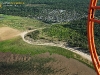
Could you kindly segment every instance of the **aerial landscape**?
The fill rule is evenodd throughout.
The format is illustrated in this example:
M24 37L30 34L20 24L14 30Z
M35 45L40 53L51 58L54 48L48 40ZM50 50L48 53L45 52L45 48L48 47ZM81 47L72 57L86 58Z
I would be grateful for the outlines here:
M0 0L0 75L96 75L96 74L92 61L88 47L87 38L87 20L88 12L89 0ZM100 56L100 35L99 33L100 25L96 24L95 25L95 39L98 56ZM96 18L100 18L98 10L95 14ZM98 4L99 5L100 1Z

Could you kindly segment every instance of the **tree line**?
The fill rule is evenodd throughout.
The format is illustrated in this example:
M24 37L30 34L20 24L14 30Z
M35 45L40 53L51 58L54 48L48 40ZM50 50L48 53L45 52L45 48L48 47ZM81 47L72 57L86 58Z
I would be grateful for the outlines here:
M87 15L87 9L89 1L85 0L84 1L78 0L79 1L71 0L72 1L66 0L61 1L63 0L20 0L20 2L24 2L25 4L18 6L5 6L3 5L1 9L0 7L0 14L14 15L18 16L22 16L26 17L35 18L44 21L42 22L50 23L57 22L61 22L64 21L65 23L66 18L65 16L70 16L70 14L75 15L76 12L76 16L75 18L83 17L83 16ZM19 3L19 0L1 0L1 3L6 2L16 2L18 1ZM65 13L59 13L60 12L55 10L64 10L68 12L67 14ZM55 13L55 16L50 14L49 16L49 13L53 12L51 11L54 11L58 13L58 14ZM52 10L50 11L47 13L46 14L45 10ZM29 6L27 6L27 4L32 4ZM41 4L46 4L43 6L41 6ZM39 6L33 6L37 4ZM58 17L63 19L59 20L61 19L58 19ZM68 18L73 18L71 17L66 17ZM44 17L42 18L40 19L40 17ZM47 14L48 16L48 17L46 16ZM54 19L49 19L52 18ZM56 21L55 20L56 18Z
M87 40L88 42L87 37L87 30L86 32L87 28L87 19L86 18L82 18L82 19L74 21L72 21L66 24L61 24L53 25L49 28L43 30L44 33L49 36L53 38L58 38L58 41L66 41L66 43L70 46L76 47L80 47L82 49L86 51L84 52L88 52L89 50L88 49L88 45ZM99 29L100 31L100 25L99 24L95 24L94 27L94 31L95 29L94 33L95 39L94 38L95 41L97 52L100 56L100 34Z

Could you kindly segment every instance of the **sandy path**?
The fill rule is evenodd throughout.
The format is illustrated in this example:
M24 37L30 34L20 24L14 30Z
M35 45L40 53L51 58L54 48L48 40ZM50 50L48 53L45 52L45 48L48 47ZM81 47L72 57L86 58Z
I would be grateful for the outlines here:
M0 27L0 41L9 39L19 35L21 32L19 30L8 27Z
M65 46L63 42L59 43L60 44L50 43L39 43L41 44L37 43L34 43L28 40L27 40L24 38L25 36L26 35L30 32L32 32L36 30L42 29L44 28L40 28L38 29L37 29L26 31L20 34L23 40L29 44L40 45L44 45L55 46L63 48L67 50L69 50L77 54L90 61L92 61L91 56L76 49L72 47Z

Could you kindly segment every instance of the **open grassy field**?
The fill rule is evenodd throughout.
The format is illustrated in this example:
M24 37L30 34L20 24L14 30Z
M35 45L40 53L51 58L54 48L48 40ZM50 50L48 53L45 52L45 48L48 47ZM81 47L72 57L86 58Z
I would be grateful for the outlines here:
M52 46L54 47L46 46L42 46L32 45L25 43L20 37L18 38L19 37L9 40L1 41L0 44L0 51L3 52L10 52L20 54L25 54L34 55L43 53L48 52L51 54L54 53L60 54L65 56L69 58L71 58L75 55L70 51L68 51L62 48L56 47Z
M84 59L80 56L70 51L59 47L51 46L43 46L31 45L27 43L24 42L20 36L16 36L18 37L11 38L8 40L6 40L0 41L0 52L2 52L3 56L6 56L6 54L3 54L3 53L8 53L8 56L10 52L11 54L11 59L14 58L16 59L17 58L21 55L25 55L25 59L27 59L26 56L31 56L33 57L40 54L46 53L48 52L50 57L55 54L57 54L55 59L58 60L60 54L62 56L69 59L71 59L69 58L77 60L84 63L86 65L93 68L93 67L92 63L85 59ZM42 67L44 66L42 65L44 65L51 62L51 61L55 61L51 58L41 58L39 57L44 56L42 55L37 58L39 59L35 58L32 58L32 63L31 60L27 62L18 62L10 63L10 64L8 63L0 62L0 70L1 68L0 73L1 73L0 75L4 75L8 74L10 75L9 71L10 72L14 72L12 73L16 72L17 73L16 69L17 70L19 71L22 70L22 72L28 72L25 70L28 69L26 70L32 69L33 71L33 67L37 65L38 62L40 66L37 66L34 73L38 71L37 70L41 73L40 74L36 74L39 75L42 73L45 73L42 75L46 75L50 72L53 72L54 70ZM32 19L25 17L12 16L0 14L0 28L5 27L10 27L16 29L20 31L25 31L30 29L31 28L33 29L38 28L47 27L48 24L42 22L35 19ZM58 62L52 62L55 63L49 66L51 66L55 64L58 64ZM69 61L67 60L65 58L64 61L66 60L66 62L64 64L67 62ZM37 64L35 65L31 67L32 64ZM72 62L77 62L73 60L72 60ZM4 71L7 70L4 74L3 71ZM24 75L28 75L30 74L26 74L24 73ZM59 59L60 61L62 57ZM62 65L62 62L61 63L60 65ZM59 65L55 66L58 67ZM6 59L6 57L3 58ZM24 59L23 57L22 60ZM66 65L63 65L63 67L64 66ZM14 75L16 74L11 74ZM9 55L8 57L10 57ZM28 64L28 68L27 66ZM56 75L55 73L54 75ZM57 75L59 75L58 73ZM9 36L9 33L8 34ZM2 57L1 58L2 60ZM10 61L10 58L9 59Z
M33 73L31 74L29 75L33 75L32 74L35 73L38 75L43 74L41 75L46 75L50 73L50 74L52 73L54 75L58 75L61 73L64 73L64 75L66 74L68 67L68 63L66 62L70 61L69 63L70 65L70 63L74 65L70 67L69 69L73 68L74 67L78 67L76 66L80 65L79 68L83 69L79 71L78 69L77 75L79 75L80 75L80 73L78 74L78 72L82 71L82 75L84 75L84 71L83 70L86 70L85 69L89 69L89 66L90 67L94 68L93 67L92 63L85 59L84 59L80 56L70 51L59 47L51 46L43 46L31 45L24 42L21 37L17 37L9 40L5 40L0 42L0 52L6 53L7 54L2 56L5 56L8 55L8 57L3 57L5 59L9 59L9 61L13 61L13 63L0 62L1 70L0 69L2 75L9 74L16 75L15 73L28 75L29 73ZM30 60L26 62L20 61L15 61L20 59L24 60L29 59L27 56L31 56L32 57L37 56L38 55L40 56L33 58ZM86 67L87 65L88 67L84 68L81 66L83 65L80 63L84 63ZM89 71L89 72L87 70L87 73L92 73L93 72L93 75L94 75L94 71ZM73 71L69 70L68 73L73 73ZM52 57L52 56L56 55L54 54L58 54L55 57L57 58ZM26 57L21 56L24 58L19 57L22 55L23 55ZM63 72L61 71L62 68L65 71ZM10 56L7 53L12 53ZM64 57L59 57L59 55L63 56ZM46 54L44 53L49 53L49 56L48 54L44 55ZM55 66L54 70L53 68L52 70L53 66ZM46 65L47 65L47 67L43 67ZM62 61L64 62L62 65ZM6 70L6 72L2 72L4 71ZM55 74L55 73L59 73L59 74ZM78 62L75 61L78 60ZM75 66L74 64L75 64L77 65ZM66 69L63 68L66 67ZM55 71L58 70L60 71ZM75 70L75 72L74 75L76 72ZM59 66L60 64L60 68ZM12 55L13 54L13 57ZM68 59L65 59L66 58ZM76 60L73 60L74 59ZM39 73L41 74L38 74Z
M1 41L0 44L0 51L3 52L8 52L20 54L25 54L34 55L43 53L47 52L51 53L49 54L56 53L62 55L68 58L73 58L77 59L81 61L80 59L84 60L79 56L80 55L75 54L70 51L68 51L62 48L56 47L52 46L54 47L48 46L44 46L30 45L24 42L23 41L21 37L19 37L9 40ZM5 27L5 26L14 28L22 31L26 30L31 27L31 28L35 29L33 28L36 28L48 27L48 24L42 22L35 19L31 19L26 17L23 17L13 16L0 14L0 27Z
M0 44L0 52L10 52L16 54L21 54L32 55L33 56L39 54L48 52L52 55L53 54L57 54L62 55L68 58L73 58L78 60L86 64L91 67L94 67L91 65L93 64L88 61L89 60L84 59L80 56L70 51L59 47L51 46L43 46L31 45L24 42L20 37L15 37L17 38L14 38L10 40L1 41Z
M48 24L42 22L35 19L31 19L27 17L25 17L13 16L0 14L0 27L4 26L8 26L16 29L23 30L21 31L28 29L29 28L33 28L44 27Z

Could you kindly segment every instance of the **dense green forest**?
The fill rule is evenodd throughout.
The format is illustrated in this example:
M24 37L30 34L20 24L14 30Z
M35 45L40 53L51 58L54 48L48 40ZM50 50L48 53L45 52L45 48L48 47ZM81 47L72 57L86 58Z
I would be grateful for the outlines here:
M66 45L67 44L70 46L74 47L78 47L84 51L82 52L89 52L88 48L87 39L87 30L86 32L87 28L87 18L82 18L82 19L74 21L72 21L66 24L55 24L50 26L49 28L43 29L43 33L49 36L50 37L52 37L52 39L58 38L58 41L66 41ZM94 27L95 32L95 34L94 32L95 38L96 48L99 55L100 55L100 33L99 35L100 25L99 24L95 24L95 29Z
M62 22L69 21L77 19L81 19L79 18L84 17L87 15L87 10L89 2L89 0L88 1L86 0L82 1L80 0L74 1L76 0L62 0L64 1L60 0L19 0L21 1L17 0L1 0L2 8L0 9L0 13L3 14L11 15L22 16L33 18L35 18L43 21L47 23L58 22ZM20 5L16 4L18 5L12 5L8 3L10 2L24 2L25 4Z
M62 40L67 42L70 46L79 47L83 49L87 50L87 41L86 26L86 18L82 18L82 19L74 21L72 21L66 24L57 24L51 25L51 27L44 29L43 32L44 33L53 38L58 38L58 40Z

